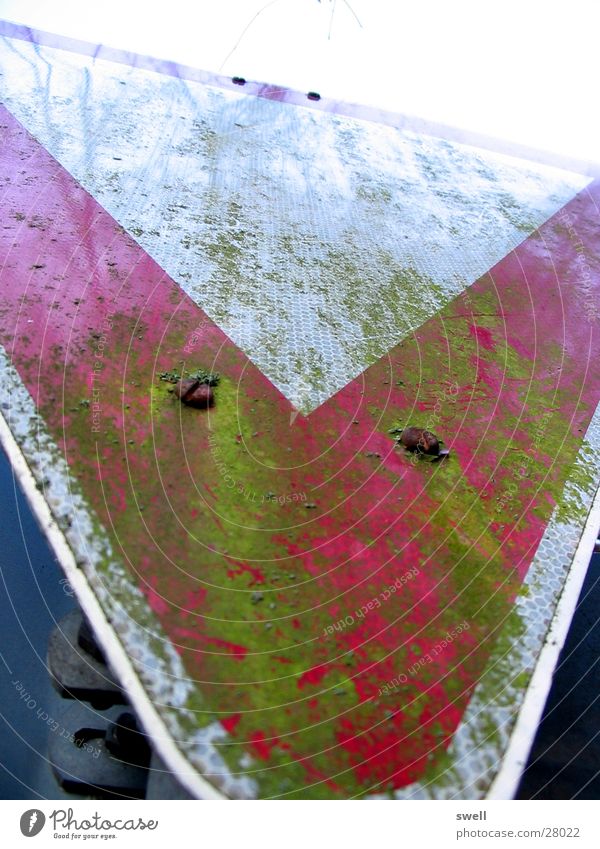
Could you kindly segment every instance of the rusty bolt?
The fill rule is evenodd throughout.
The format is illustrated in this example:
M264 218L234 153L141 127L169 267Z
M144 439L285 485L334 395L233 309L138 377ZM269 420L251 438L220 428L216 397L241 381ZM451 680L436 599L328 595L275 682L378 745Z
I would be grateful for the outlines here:
M199 381L191 379L182 379L177 382L174 391L177 397L183 400L187 395L191 391L199 385Z
M431 432L421 428L411 426L403 430L399 440L400 442L407 450L418 453L437 456L440 454L440 444L438 438Z
M184 404L198 408L205 409L213 405L214 401L214 394L212 388L207 384L194 379L182 379L176 385L174 391L176 395Z

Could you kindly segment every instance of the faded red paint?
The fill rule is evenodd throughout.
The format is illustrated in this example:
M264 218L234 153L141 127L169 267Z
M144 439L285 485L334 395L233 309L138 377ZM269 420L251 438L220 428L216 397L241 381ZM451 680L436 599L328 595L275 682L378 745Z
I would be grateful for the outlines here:
M265 579L261 569L254 567L249 564L234 560L233 558L225 557L225 559L235 568L230 568L227 573L231 578L244 574L249 574L252 579L249 586L252 586L264 583Z
M227 717L221 718L221 723L224 728L228 733L233 734L241 718L241 713L237 713Z
M304 687L308 685L319 685L329 670L328 664L320 664L302 674L298 680L298 688L302 689Z
M487 350L493 350L495 346L492 332L487 328L471 324L469 327L469 332L478 342L481 346Z
M253 754L262 760L269 760L273 748L278 745L278 738L267 738L263 732L255 732L250 739L250 748Z
M148 602L155 613L159 615L164 615L169 612L170 606L163 597L154 587L156 585L157 581L156 577L152 577L150 580L145 592Z

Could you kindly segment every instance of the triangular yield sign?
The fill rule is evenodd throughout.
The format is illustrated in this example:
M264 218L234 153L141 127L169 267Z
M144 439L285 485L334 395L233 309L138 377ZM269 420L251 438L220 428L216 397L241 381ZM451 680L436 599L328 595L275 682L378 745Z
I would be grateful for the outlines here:
M598 358L596 187L595 183L466 290L310 415L293 418L294 408L258 368L63 168L4 110L2 117L3 229L1 236L0 337L100 522L184 663L194 689L183 707L191 738L217 722L225 737L218 750L233 773L248 775L248 793L265 796L344 796L386 791L432 776L458 724L561 492L600 396L600 379L591 366ZM161 373L201 367L221 373L215 408L204 412L181 407ZM397 448L388 431L410 420L435 428L451 448L451 459L440 463L414 462ZM98 572L132 618L142 609L138 598L121 597L108 562ZM140 667L150 694L160 692L160 683ZM230 793L229 776L212 774L211 781ZM203 752L192 750L189 760L202 763ZM177 711L170 705L158 706L165 716Z

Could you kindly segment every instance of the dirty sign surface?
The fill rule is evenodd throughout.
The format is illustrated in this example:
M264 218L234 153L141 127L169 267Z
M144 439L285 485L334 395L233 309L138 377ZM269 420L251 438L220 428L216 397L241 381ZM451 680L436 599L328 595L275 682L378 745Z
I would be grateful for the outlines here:
M281 90L253 88L250 94L173 66L151 70L39 44L50 39L5 25L2 43L0 324L3 364L3 414L92 591L130 658L135 675L175 746L216 791L230 797L485 796L495 778L598 487L598 186L583 176L424 135L302 104ZM394 437L407 423L434 430L451 453L437 464L401 450ZM179 403L173 381L200 372L219 376L213 406L199 410Z

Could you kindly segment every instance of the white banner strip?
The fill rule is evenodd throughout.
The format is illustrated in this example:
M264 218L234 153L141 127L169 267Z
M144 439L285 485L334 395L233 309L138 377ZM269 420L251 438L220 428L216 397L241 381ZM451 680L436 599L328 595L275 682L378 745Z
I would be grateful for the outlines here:
M228 815L220 802L178 801L89 801L61 802L24 800L0 802L0 815L5 846L13 847L25 845L30 837L37 838L35 846L56 845L59 840L88 844L93 841L120 846L165 846L165 840L182 847L244 847L248 849L301 849L334 846L352 849L381 843L387 847L409 847L417 840L419 846L442 848L450 846L537 846L586 848L597 847L597 803L589 801L453 802L395 802L367 807L361 801L331 802L310 801L294 802L237 802L234 815Z

